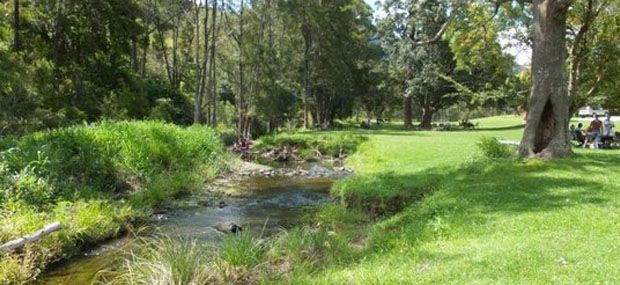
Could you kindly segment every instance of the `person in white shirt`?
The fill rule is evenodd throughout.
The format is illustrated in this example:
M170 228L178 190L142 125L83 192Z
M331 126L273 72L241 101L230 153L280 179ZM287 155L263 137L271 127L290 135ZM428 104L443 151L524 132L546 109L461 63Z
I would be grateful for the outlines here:
M603 131L603 136L608 137L613 137L614 135L614 133L613 128L615 127L614 123L611 119L611 118L610 114L607 114L607 116L603 122L604 132Z

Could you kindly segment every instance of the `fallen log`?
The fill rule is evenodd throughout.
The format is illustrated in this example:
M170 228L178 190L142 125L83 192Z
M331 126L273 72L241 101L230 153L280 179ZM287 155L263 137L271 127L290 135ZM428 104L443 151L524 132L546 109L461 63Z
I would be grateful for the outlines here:
M46 226L40 230L36 232L26 236L10 241L0 246L0 253L5 252L10 252L23 246L28 243L37 241L50 234L61 229L62 227L60 222L55 222Z

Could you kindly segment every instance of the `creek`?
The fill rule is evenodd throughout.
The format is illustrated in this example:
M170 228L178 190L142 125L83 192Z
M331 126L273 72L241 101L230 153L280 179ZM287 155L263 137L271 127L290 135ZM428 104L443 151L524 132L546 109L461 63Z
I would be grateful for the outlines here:
M328 192L334 179L343 175L332 170L330 166L324 167L317 164L305 164L297 167L308 171L320 169L320 175L290 176L239 176L228 179L221 179L209 185L202 191L174 202L172 207L167 211L152 216L155 233L180 238L189 238L216 245L221 241L225 234L218 231L215 227L218 223L232 223L242 226L244 231L249 231L257 237L268 237L288 228L298 225L303 216L308 210L332 201ZM110 268L132 248L135 238L125 236L91 249L78 256L53 265L37 279L36 284L89 284L95 279L98 272Z

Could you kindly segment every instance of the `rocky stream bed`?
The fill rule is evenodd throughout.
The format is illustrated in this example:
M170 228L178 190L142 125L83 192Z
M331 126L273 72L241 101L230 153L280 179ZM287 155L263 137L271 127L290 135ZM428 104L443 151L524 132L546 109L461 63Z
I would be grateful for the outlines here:
M323 163L283 164L273 167L249 163L244 163L234 172L206 185L202 191L174 202L170 207L156 211L151 218L156 233L181 238L190 238L215 245L219 243L225 234L241 229L248 231L255 235L265 237L275 234L284 229L296 226L305 211L322 204L332 202L328 192L333 181L351 174L354 170L343 166L335 166ZM37 284L90 284L100 270L108 269L131 249L134 238L128 236L119 238L85 252L81 255L54 265L38 279Z

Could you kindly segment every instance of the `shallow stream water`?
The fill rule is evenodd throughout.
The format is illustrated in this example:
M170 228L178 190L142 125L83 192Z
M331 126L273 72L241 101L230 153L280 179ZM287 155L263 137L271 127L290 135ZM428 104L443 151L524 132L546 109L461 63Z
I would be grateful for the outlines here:
M308 209L331 201L328 192L333 179L329 178L273 177L246 177L241 179L221 181L216 187L228 188L228 193L235 193L221 198L214 198L213 193L220 189L212 189L176 201L172 210L154 217L154 225L159 233L175 237L201 240L207 243L217 244L224 235L213 227L219 223L234 223L243 227L243 231L250 231L253 235L265 237L277 233L283 229L292 227L298 224L304 213ZM64 262L54 265L38 278L37 284L90 284L98 272L111 267L114 261L124 254L132 244L132 238L124 237L104 244Z

